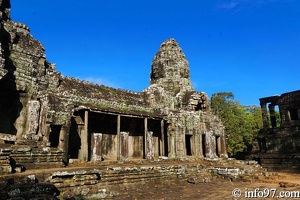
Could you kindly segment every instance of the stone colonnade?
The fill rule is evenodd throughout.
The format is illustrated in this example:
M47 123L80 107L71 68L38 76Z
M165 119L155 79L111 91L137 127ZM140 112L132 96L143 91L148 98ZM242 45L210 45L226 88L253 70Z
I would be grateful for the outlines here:
M66 163L71 157L83 161L103 161L105 156L110 160L146 159L151 160L157 159L160 155L171 159L184 158L191 156L197 158L210 158L227 157L227 148L225 135L223 131L214 132L212 128L205 129L201 126L197 126L187 132L184 128L180 127L176 121L171 123L161 118L155 118L148 116L137 116L125 114L111 113L99 111L94 111L87 109L76 110L77 114L72 115L73 120L68 120L68 123L61 123L59 124L47 121L45 112L49 111L45 107L41 105L38 136L42 138L42 142L45 147L56 147L64 152L64 159ZM70 157L70 149L76 146L71 128L72 121L76 124L76 134L78 134L78 152L72 154L76 156ZM112 126L112 130L108 133L92 130L94 126ZM130 127L131 122L140 128L133 131L124 128L124 126ZM99 125L96 118L108 118ZM115 121L110 125L105 124L110 121ZM91 122L90 116L94 117ZM32 129L36 129L34 125ZM52 132L56 132L53 136Z
M128 131L122 131L122 126L121 126L123 118L136 119L143 119L143 124L138 124L139 126L143 125L143 132L142 139L143 143L140 152L142 152L141 158L143 159L154 160L155 153L160 156L164 156L165 148L165 121L161 118L155 118L155 119L148 117L137 116L122 114L110 113L95 111L97 113L101 113L108 116L116 116L116 142L116 150L113 160L126 160L130 159L129 153L130 149L133 144L130 144L130 138L131 133ZM93 149L89 149L91 145L90 138L91 133L89 130L89 113L94 111L86 110L84 112L84 120L74 120L76 121L80 138L81 147L80 147L78 155L78 159L85 161L99 161L103 160L103 150L101 150L101 145L103 145L105 139L102 133L93 133ZM159 140L154 142L153 135L153 131L148 129L148 123L149 119L158 121L160 125L159 136ZM160 148L155 150L155 146ZM75 116L76 118L80 118L80 116ZM109 144L113 146L115 144ZM155 144L158 142L160 144ZM160 152L158 153L154 151Z

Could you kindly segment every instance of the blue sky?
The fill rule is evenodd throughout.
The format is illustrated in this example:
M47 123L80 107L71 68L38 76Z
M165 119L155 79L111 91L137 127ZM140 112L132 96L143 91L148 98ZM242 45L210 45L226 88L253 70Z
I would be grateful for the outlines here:
M183 50L189 62L192 84L197 91L204 91L211 97L212 93L223 92L233 92L235 99L244 105L259 105L259 98L283 93L300 89L300 80L299 76L300 62L300 0L176 0L154 0L148 1L126 0L80 0L11 0L11 17L14 21L23 22L31 28L31 34L43 44L46 50L47 60L57 65L56 69L66 76L70 76L110 86L139 92L148 87L152 59L163 41L169 38L175 38Z

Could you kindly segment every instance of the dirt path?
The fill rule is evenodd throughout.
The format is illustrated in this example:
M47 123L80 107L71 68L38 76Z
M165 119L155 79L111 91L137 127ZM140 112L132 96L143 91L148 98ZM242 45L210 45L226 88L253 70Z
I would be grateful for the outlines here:
M129 185L122 188L118 191L123 194L113 198L116 199L134 199L138 200L143 199L156 199L160 200L171 199L175 200L188 199L220 200L227 199L300 199L300 174L278 173L277 177L268 179L258 180L262 182L252 182L232 181L219 178L208 183L199 183L193 184L189 183L185 180L179 180L176 182L164 182L152 181L133 187ZM280 183L285 183L285 185L290 187L280 187ZM233 197L233 191L236 191L236 195L241 197ZM297 194L293 191L299 192Z

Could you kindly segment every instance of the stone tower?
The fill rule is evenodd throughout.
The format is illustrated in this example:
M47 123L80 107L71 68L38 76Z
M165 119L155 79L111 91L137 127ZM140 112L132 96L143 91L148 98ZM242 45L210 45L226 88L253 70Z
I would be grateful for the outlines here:
M190 79L190 72L187 59L185 55L182 51L175 39L171 38L166 40L161 44L160 48L155 56L153 60L152 65L150 76L150 85L155 84L158 86L162 87L167 91L176 94L180 91L193 91Z

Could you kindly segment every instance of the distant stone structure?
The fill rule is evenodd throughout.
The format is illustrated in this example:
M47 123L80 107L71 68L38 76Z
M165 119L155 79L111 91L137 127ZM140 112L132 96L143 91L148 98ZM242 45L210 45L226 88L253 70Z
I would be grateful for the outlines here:
M300 170L300 96L300 90L286 93L281 95L266 97L260 99L263 121L263 129L261 129L256 142L255 143L255 147L251 156L253 158L259 160L262 166L272 169L287 170ZM279 113L280 122L277 121L275 113L277 109Z
M10 18L10 0L0 0L0 37L1 41L0 66L0 173L9 173L26 169L59 167L67 165L72 160L78 160L84 162L93 161L97 162L106 161L124 161L134 159L142 159L155 160L166 157L170 159L209 158L227 157L226 142L224 131L224 127L220 121L210 110L209 99L205 92L198 92L194 90L191 83L188 62L180 47L174 39L169 39L163 42L152 62L150 86L142 92L132 92L90 83L63 76L55 69L55 65L48 62L42 44L30 35L30 29L22 23L13 22Z

